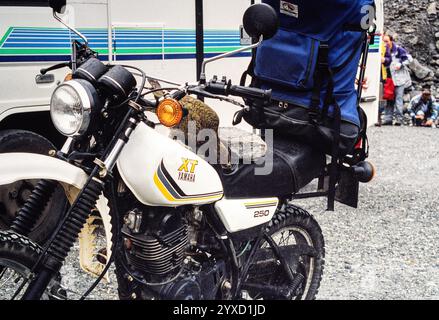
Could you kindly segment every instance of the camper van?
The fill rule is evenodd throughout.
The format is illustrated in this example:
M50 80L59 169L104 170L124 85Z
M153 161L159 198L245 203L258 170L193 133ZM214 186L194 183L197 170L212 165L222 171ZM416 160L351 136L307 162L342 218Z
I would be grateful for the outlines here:
M92 48L99 53L101 59L115 63L123 63L136 66L146 71L149 76L168 79L180 83L196 80L198 67L203 57L197 49L200 33L195 30L201 26L204 39L204 58L238 49L246 40L240 28L243 12L254 0L233 0L213 1L191 0L146 1L134 0L68 0L63 20L76 28L87 37ZM78 37L53 18L51 9L42 5L44 1L28 0L0 0L0 141L3 130L25 130L35 132L51 141L59 147L65 139L57 133L51 122L49 112L49 101L52 92L64 79L69 71L66 67L41 76L40 70L56 63L70 60L71 53L70 42ZM377 28L375 40L371 45L362 104L372 122L377 118L381 64L380 47L383 19L382 0L376 0L377 12ZM225 75L237 83L250 61L250 51L209 65L207 71L208 75ZM220 115L222 127L230 127L235 109L228 104L208 101ZM240 128L251 130L250 126L243 123Z

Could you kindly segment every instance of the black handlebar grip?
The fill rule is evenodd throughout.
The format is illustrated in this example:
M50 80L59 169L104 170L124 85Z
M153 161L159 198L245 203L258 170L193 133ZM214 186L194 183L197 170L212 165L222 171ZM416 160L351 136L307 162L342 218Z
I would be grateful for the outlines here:
M170 95L171 98L176 100L178 101L182 99L186 96L186 92L178 90L173 93L171 94Z
M205 92L206 91L213 94L226 96L230 95L237 96L247 99L254 99L267 101L271 101L271 90L263 90L261 89L242 86L233 85L221 83L209 82L205 88Z
M234 85L230 87L229 92L230 95L239 96L243 98L250 99L255 99L259 100L270 101L271 100L271 96L272 90L262 90L262 89L247 87Z
M206 85L205 90L208 92L212 94L225 96L229 95L228 88L227 84L225 84L220 82L218 83L214 82L210 82Z
M67 67L69 67L71 63L69 62L65 62L61 63L51 66L50 67L41 69L40 72L41 75L45 75L47 72L62 68Z

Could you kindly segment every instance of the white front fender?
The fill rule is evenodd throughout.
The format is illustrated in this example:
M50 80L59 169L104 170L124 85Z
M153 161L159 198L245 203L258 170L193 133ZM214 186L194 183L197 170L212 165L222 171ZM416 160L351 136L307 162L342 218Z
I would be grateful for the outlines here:
M83 170L64 161L51 157L38 154L28 153L5 153L0 155L0 186L10 184L20 180L37 179L41 179L54 180L60 182L63 186L66 192L67 197L71 203L75 200L80 190L86 183L88 176ZM101 194L96 206L101 216L104 225L107 243L107 257L111 256L111 219L109 213L108 200Z
M28 153L5 153L0 155L0 185L10 184L20 180L31 179L42 179L55 180L75 187L79 189L83 187L87 179L87 174L81 169L61 160L51 157L38 154Z

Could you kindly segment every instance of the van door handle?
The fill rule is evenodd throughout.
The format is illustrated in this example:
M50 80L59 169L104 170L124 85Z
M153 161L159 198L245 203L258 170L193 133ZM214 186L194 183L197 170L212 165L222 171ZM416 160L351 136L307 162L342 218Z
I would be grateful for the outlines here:
M37 76L36 74L35 80L37 84L42 84L53 83L55 81L55 77L54 74L49 74L41 75L43 74L38 74Z

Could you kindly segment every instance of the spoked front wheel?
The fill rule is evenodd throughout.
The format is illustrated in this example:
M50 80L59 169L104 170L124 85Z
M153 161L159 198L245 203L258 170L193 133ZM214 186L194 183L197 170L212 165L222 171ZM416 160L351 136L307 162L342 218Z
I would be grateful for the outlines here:
M325 252L323 235L320 227L314 218L304 210L292 205L288 205L284 212L277 213L267 228L265 240L256 253L255 262L250 268L248 277L243 287L252 299L280 299L313 300L317 295L323 273ZM285 270L287 265L290 271ZM291 272L290 277L286 272Z
M41 248L37 245L27 238L11 231L2 231L0 234L0 300L17 300L21 298L30 282L33 275L31 270L37 262L41 252ZM56 278L49 286L42 298L43 299L66 299L66 294L59 284L59 278Z

